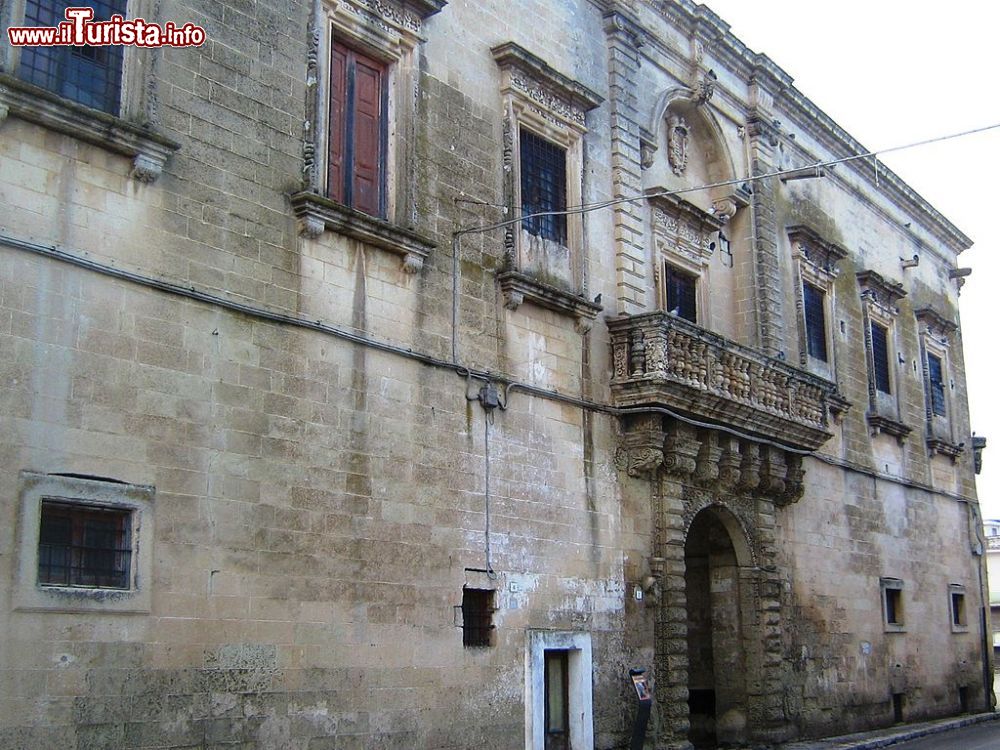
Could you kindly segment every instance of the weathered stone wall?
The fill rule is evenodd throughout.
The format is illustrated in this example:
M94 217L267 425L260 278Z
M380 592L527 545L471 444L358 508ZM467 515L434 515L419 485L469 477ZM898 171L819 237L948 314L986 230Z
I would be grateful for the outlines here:
M897 267L909 238L890 223L903 212L854 172L820 184L767 181L727 223L732 258L717 250L706 262L710 331L770 353L798 351L788 225L810 223L849 250L836 283L833 331L839 391L851 402L818 459L807 459L804 497L786 508L698 476L630 475L615 462L624 427L617 417L515 388L489 419L474 397L482 383L446 366L451 354L452 231L504 219L503 107L491 48L512 40L605 100L586 115L581 168L583 202L635 196L644 188L692 186L669 170L661 115L668 103L691 98L693 37L703 45L697 75L718 71L717 90L693 118L692 174L701 179L737 178L833 153L801 122L796 153L769 118L795 119L764 72L753 83L739 49L715 45L651 1L608 15L602 3L528 1L496 4L453 2L420 24L412 91L414 111L411 161L399 165L400 201L395 218L436 245L416 274L395 254L339 232L302 233L288 196L302 188L311 2L164 4L164 18L205 25L206 47L161 52L155 76L160 131L181 145L155 183L133 180L127 158L10 115L0 125L0 621L0 744L5 747L512 748L525 746L530 632L590 634L595 747L617 747L627 737L634 709L627 668L649 667L660 700L654 724L660 746L685 744L687 681L684 539L695 513L724 505L743 567L716 574L716 588L739 587L739 614L728 608L727 669L745 669L747 717L764 740L889 723L892 693L905 688L908 719L954 713L959 684L977 688L979 595L966 515L975 495L967 458L927 457L915 310L930 304L957 322L957 303L946 276L951 249L928 251L917 270ZM149 612L87 614L15 609L21 470L96 476L155 487L155 535ZM458 363L606 405L612 368L607 328L600 316L588 333L570 316L528 303L510 311L495 280L505 254L502 230L463 235L459 245ZM605 316L656 310L655 249L649 203L636 201L583 216L578 289L587 301L602 294ZM902 420L914 429L901 446L887 434L872 438L866 418L868 382L856 272L869 268L907 285L900 309ZM495 644L463 649L460 607L465 586L495 588ZM878 577L906 580L906 633L885 633ZM953 434L968 435L960 335L952 335ZM965 585L970 628L951 632L947 585ZM490 475L490 549L497 580L486 577L486 461ZM658 148L644 172L642 130L652 128ZM69 264L43 253L51 245L95 266ZM729 190L689 200L706 213ZM359 335L400 348L393 352L349 340ZM935 234L914 215L915 231L929 244ZM393 4L357 2L376 14Z

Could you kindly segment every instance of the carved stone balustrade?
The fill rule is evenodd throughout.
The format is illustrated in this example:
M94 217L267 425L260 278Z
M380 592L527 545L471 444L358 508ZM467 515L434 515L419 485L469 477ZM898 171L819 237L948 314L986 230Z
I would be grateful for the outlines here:
M617 407L661 406L704 421L728 426L750 434L772 439L791 447L808 450L818 449L831 435L828 429L828 411L835 406L836 387L833 383L712 333L686 320L664 312L657 312L607 319L613 350L612 397Z

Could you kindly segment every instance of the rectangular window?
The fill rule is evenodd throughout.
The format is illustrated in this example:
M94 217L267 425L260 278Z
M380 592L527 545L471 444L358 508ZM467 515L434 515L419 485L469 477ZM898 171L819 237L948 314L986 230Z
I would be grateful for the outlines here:
M119 114L124 46L35 46L21 48L17 74L21 79L83 105L115 115ZM80 7L81 3L62 0L26 0L23 26L53 27L66 20L64 12L67 7ZM85 5L94 9L94 21L106 21L114 14L126 16L126 0L95 0Z
M331 199L371 215L380 216L384 215L385 195L384 176L387 135L386 68L382 63L336 41L332 45L330 80L330 117L328 173L328 193Z
M807 349L809 356L824 362L828 361L827 341L825 315L825 294L823 290L807 282L803 282L803 299L806 335L807 339Z
M467 647L487 647L492 645L493 621L492 623L494 591L483 589L464 588L462 604L463 630L463 645Z
M885 393L891 393L890 364L888 337L888 328L872 321L871 326L871 335L875 386L878 391Z
M884 622L887 631L903 631L904 616L902 592L903 588L903 581L895 578L881 578Z
M545 750L569 750L569 651L560 649L558 650L546 650L544 656L545 716Z
M42 502L38 545L38 583L44 586L74 586L121 589L129 589L131 557L131 511L46 500Z
M943 366L941 358L935 355L928 353L927 358L930 404L933 415L946 416L945 393L945 385L943 373Z
M564 246L567 244L567 223L565 214L534 215L539 213L562 212L566 210L566 150L526 130L520 129L520 182L522 215L527 216L522 223L524 230L531 235L550 240Z
M697 277L693 275L680 270L668 264L665 264L666 292L666 309L672 314L693 322L697 322L697 300L696 295Z
M965 587L957 584L951 584L949 588L952 629L960 631L966 629L968 625L966 609L965 594Z

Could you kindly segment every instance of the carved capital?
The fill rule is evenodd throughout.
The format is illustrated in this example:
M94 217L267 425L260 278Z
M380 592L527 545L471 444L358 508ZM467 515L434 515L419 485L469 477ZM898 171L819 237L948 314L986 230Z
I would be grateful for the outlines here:
M697 458L697 464L694 476L697 481L704 484L715 482L719 478L720 470L719 460L724 450L719 445L718 433L713 430L703 430L701 437L701 443Z
M132 174L135 179L141 182L150 183L156 180L162 173L163 161L145 153L139 153L133 158Z
M651 474L655 474L664 461L664 457L662 451L649 447L635 447L631 448L623 447L617 450L615 457L615 465L621 471L626 471L631 477L641 477Z
M516 311L524 301L524 296L522 292L512 289L504 290L504 307L509 310Z
M772 446L761 446L761 455L760 482L758 486L758 493L776 499L783 497L786 490L786 483L785 479L787 471L783 451Z
M313 215L307 215L299 217L299 230L300 236L309 239L316 239L320 237L325 229L325 223L320 217Z
M404 271L409 274L416 274L420 272L423 267L424 262L423 257L413 253L407 253L403 258L402 266Z
M698 465L697 461L701 444L695 435L693 428L685 424L674 422L670 427L668 434L664 442L664 460L663 467L668 473L679 476L689 476L695 472Z
M741 491L750 492L755 491L760 483L760 472L761 464L759 444L749 441L741 441L740 448L741 457L739 482L738 486Z

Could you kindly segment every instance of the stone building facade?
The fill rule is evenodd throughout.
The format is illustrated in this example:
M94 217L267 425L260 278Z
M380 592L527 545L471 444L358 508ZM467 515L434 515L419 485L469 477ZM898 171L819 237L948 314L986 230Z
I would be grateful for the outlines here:
M959 254L971 241L876 159L833 162L865 152L765 56L748 50L709 9L684 0L228 0L187 3L109 0L96 11L205 28L202 47L30 48L0 45L0 746L14 748L613 748L627 743L637 704L628 669L645 668L654 696L649 747L773 742L979 710L990 705L980 533L958 312ZM62 18L59 3L4 1L3 26L47 26Z

